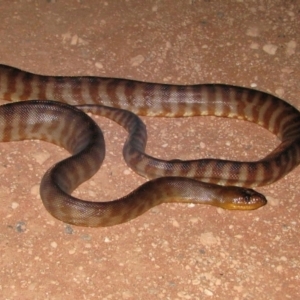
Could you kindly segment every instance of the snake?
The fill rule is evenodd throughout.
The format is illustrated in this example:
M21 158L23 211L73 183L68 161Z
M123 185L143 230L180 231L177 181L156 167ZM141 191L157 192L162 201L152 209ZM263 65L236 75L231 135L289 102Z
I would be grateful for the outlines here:
M35 74L5 65L0 65L0 99L12 102L0 106L0 141L5 142L29 139L38 139L53 143L69 151L72 155L57 163L46 172L41 181L40 188L40 195L44 205L50 214L63 222L79 226L100 227L116 225L132 220L159 204L177 202L203 204L207 204L226 209L250 210L259 208L267 203L266 197L251 188L273 183L294 169L300 163L300 112L293 106L281 99L268 93L249 88L220 84L176 85L144 82L127 79L109 78L89 76L50 76ZM139 116L173 117L214 116L249 121L271 131L280 141L279 145L263 158L256 161L237 161L212 158L205 158L185 161L180 159L164 160L150 156L145 152L147 139L146 127ZM109 118L125 128L128 134L123 150L123 156L129 167L149 180L125 196L111 201L93 201L78 199L71 194L79 185L93 176L100 168L105 156L105 144L102 132L97 124L87 113L97 114Z

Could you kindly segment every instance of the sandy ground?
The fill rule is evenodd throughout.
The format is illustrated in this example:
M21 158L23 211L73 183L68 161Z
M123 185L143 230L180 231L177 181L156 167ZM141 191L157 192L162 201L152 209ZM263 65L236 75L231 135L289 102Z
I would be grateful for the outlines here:
M300 167L278 182L258 190L266 194L269 201L267 206L253 212L232 212L212 207L178 204L161 205L129 223L109 228L90 229L66 225L50 216L42 205L38 192L40 179L48 167L68 154L63 150L46 142L1 143L0 184L1 203L0 242L0 299L197 299L300 299L299 223L300 199ZM224 1L195 0L177 1L172 0L158 1L127 0L123 1L13 0L0 2L0 45L1 63L37 73L51 75L88 75L129 78L145 81L181 84L212 83L224 83L256 88L279 96L300 109L300 59L299 55L300 31L300 1L285 1L234 0ZM144 118L149 134L148 153L163 158L183 158L218 157L236 159L258 159L270 151L278 142L272 135L254 125L239 121L222 120L211 117L185 119ZM103 167L96 176L79 188L75 193L83 199L106 200L124 195L145 181L127 168L121 156L121 148L126 136L124 130L107 120L97 118L107 139L107 157Z

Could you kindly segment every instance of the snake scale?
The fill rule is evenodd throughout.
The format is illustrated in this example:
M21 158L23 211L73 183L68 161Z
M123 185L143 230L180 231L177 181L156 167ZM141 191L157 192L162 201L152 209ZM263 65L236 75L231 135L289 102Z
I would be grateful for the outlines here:
M297 166L300 161L300 112L286 102L270 94L247 88L218 84L205 84L185 86L150 83L121 79L94 77L59 77L38 75L0 64L0 99L15 102L0 106L0 141L8 141L30 139L41 139L58 145L68 150L72 155L49 169L43 177L40 188L41 198L47 210L55 217L67 223L83 226L110 226L126 222L142 214L154 206L168 202L179 202L209 204L229 209L256 209L266 203L266 197L249 188L272 183L281 178ZM209 115L246 120L262 126L277 136L282 141L272 152L262 159L252 162L242 162L208 158L188 161L174 160L166 161L154 158L145 153L147 134L145 126L137 115L169 117L184 117ZM112 201L102 202L83 201L70 195L75 188L95 174L100 167L105 155L104 139L101 130L93 120L83 112L89 112L107 117L124 127L129 133L123 149L123 154L127 164L139 174L151 179L126 196Z

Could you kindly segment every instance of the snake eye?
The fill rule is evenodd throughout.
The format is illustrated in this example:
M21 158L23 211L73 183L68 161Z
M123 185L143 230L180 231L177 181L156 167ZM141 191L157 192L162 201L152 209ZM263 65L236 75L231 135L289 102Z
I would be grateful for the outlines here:
M242 198L241 196L243 202L246 204L247 204L251 203L252 199L252 194L250 190L245 189L242 194Z
M252 200L252 196L251 198L252 194L246 192L244 196L244 199L246 203L250 203Z

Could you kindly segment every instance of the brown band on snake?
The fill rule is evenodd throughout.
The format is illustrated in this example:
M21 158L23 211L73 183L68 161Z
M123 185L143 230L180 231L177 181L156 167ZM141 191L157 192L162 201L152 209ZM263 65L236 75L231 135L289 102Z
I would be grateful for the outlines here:
M88 226L107 226L126 221L162 202L179 201L178 197L180 193L180 202L190 202L196 197L195 203L205 203L230 208L226 196L226 204L222 204L223 198L220 193L221 187L213 185L208 186L192 179L177 177L182 176L193 177L202 181L224 185L254 186L272 183L286 174L299 164L300 159L299 140L300 113L293 107L284 101L274 96L254 90L233 86L214 84L187 86L166 85L118 79L91 77L51 77L32 74L5 66L0 66L0 98L13 101L29 100L38 98L61 101L76 105L85 104L81 109L110 117L128 130L129 134L123 153L128 165L134 168L139 174L151 178L168 176L167 179L156 179L147 183L132 193L129 198L104 203L82 202L82 209L71 196L67 200L68 206L58 205L59 201L46 200L55 194L60 200L61 194L47 191L45 187L53 185L53 182L43 179L41 194L47 208L53 215L62 220L74 224ZM151 157L144 153L146 142L146 131L139 118L130 113L115 108L120 108L130 110L141 115L173 117L204 115L211 115L246 120L262 126L281 138L281 144L265 158L255 162L242 162L213 159L204 159L189 161L172 160L164 161ZM64 165L55 168L55 177L60 178L63 193L69 194L81 181L82 175L89 172L89 163L83 167L76 163L70 165L69 169ZM243 209L255 208L265 203L265 198L251 190L241 189L244 198L239 194L237 203L243 202ZM157 189L154 198L140 204L140 197L149 195L149 187ZM114 108L98 108L86 106L89 104L103 104ZM94 204L101 210L97 215L102 216L98 219L95 215ZM76 175L62 177L62 173L71 171ZM68 144L76 144L69 134ZM206 189L200 201L198 192ZM246 205L256 201L260 204L255 206ZM208 202L208 194L213 195ZM157 200L162 193L163 199ZM215 198L221 199L221 205ZM52 137L50 142L57 142ZM85 205L92 205L88 210ZM186 192L185 185L190 192ZM124 207L131 207L127 211ZM236 208L235 204L231 208Z
M145 152L147 137L145 128L141 121L132 112L131 117L131 122L128 116L125 123L122 118L123 113L120 109L91 107L87 106L78 106L80 109L110 118L118 123L129 131L135 128L134 138L129 142L124 145L123 153L126 163L139 174L148 178L153 178L167 176L181 176L194 178L206 182L224 185L231 185L249 187L259 186L272 183L281 178L299 164L299 153L298 149L300 140L300 113L294 108L285 102L275 97L259 92L250 90L249 94L251 94L255 102L255 106L247 96L243 95L240 99L232 98L227 98L227 117L233 117L257 123L274 133L282 140L279 146L264 158L258 161L244 162L215 159L202 159L186 161L176 160L165 161L149 156ZM238 104L244 107L243 112L252 111L247 115L237 115L237 102L242 102ZM225 88L229 88L232 96L236 96L232 91L234 87L221 86ZM256 120L252 117L258 111ZM243 99L246 99L247 103L243 103ZM252 106L247 105L248 101ZM263 113L259 112L262 108Z

